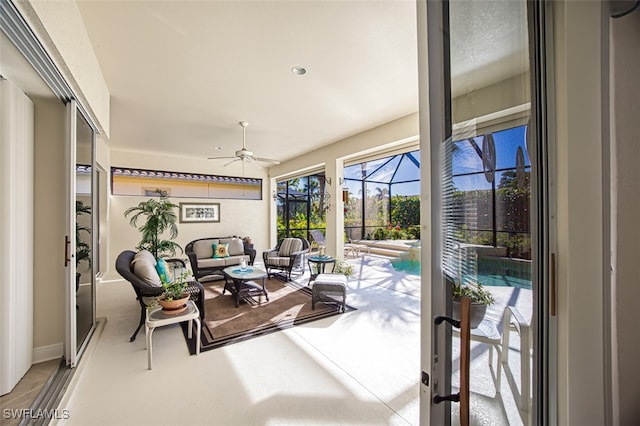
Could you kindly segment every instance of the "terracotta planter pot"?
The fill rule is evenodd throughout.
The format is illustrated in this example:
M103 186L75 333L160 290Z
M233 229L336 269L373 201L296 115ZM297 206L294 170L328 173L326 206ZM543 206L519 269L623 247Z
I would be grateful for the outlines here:
M186 309L186 303L189 299L189 294L180 299L176 299L169 301L165 300L163 296L158 298L158 302L162 307L162 308L165 313L176 314L182 312Z
M487 306L486 304L476 303L472 302L470 308L470 328L477 328L484 318L486 312ZM452 317L457 320L461 319L460 318L460 302L455 299L452 302Z

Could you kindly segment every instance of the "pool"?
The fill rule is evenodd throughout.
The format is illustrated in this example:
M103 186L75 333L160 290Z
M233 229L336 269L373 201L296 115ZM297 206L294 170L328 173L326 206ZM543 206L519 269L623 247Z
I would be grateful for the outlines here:
M478 273L477 276L469 277L467 278L473 281L476 281L484 286L504 286L528 289L532 289L532 284L530 279L529 279L503 274ZM421 269L420 261L402 259L404 260L392 260L391 263L394 269L398 271L413 275L420 275Z
M421 266L420 261L404 259L402 260L395 260L395 259L391 261L393 268L397 271L405 272L412 275L420 275L421 271Z

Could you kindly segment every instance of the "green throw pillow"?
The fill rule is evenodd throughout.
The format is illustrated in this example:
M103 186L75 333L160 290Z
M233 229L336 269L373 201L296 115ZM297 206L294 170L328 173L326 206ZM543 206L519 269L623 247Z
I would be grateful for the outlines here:
M213 252L213 258L224 258L229 257L229 253L228 249L229 247L229 243L223 243L219 244L212 244Z

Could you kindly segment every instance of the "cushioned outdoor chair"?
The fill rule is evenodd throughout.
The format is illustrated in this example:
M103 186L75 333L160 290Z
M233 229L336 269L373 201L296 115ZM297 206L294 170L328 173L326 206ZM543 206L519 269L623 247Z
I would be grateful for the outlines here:
M130 250L126 250L119 254L116 261L116 270L125 279L130 282L135 292L141 308L139 324L130 339L132 343L135 339L137 334L144 323L146 315L147 302L151 299L161 295L163 291L162 287L149 284L134 273L132 262L136 253ZM204 319L204 290L202 285L196 281L190 282L186 291L190 295L190 299L195 302L200 312L200 317ZM186 265L181 259L166 259L167 263L172 263L177 262L184 268Z
M301 238L292 238L284 238L276 248L263 252L263 261L269 278L279 272L278 276L282 277L289 281L294 270L304 272L304 255L308 253L310 249L310 245L307 239Z

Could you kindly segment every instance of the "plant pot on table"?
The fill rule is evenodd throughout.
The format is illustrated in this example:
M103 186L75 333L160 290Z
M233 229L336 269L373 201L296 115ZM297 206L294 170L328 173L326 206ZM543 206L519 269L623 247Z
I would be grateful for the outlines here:
M182 312L187 308L186 304L189 299L189 295L187 294L180 298L171 300L166 300L164 296L162 296L157 299L164 312L171 314L176 314Z
M470 307L470 326L472 329L477 328L484 318L487 309L487 305L483 303L471 302ZM455 298L454 298L452 302L452 317L457 320L461 319L460 312L460 300Z

